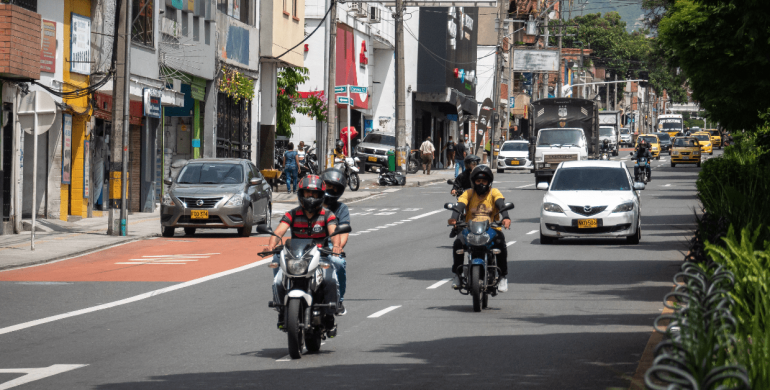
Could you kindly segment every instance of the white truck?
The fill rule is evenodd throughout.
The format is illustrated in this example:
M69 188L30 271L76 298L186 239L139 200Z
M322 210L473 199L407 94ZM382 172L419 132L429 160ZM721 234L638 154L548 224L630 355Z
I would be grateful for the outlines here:
M617 156L620 139L621 111L601 111L598 113L599 121L599 139L602 143L606 138L609 142L612 155Z

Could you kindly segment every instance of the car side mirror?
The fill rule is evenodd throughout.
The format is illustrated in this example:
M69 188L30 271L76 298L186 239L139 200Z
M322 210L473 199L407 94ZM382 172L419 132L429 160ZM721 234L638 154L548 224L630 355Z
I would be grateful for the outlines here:
M340 234L344 234L352 232L352 229L350 225L346 224L342 225L338 225L334 232L328 237L330 237L335 236Z
M450 179L448 179L447 182L448 185L454 185L454 180Z
M167 185L171 185L173 184L173 180L170 178L165 178L163 182L165 182L163 183Z
M545 182L538 182L536 188L539 190L548 190L549 186L549 183Z
M260 185L263 183L263 179L257 177L253 177L252 179L251 177L249 184L252 185Z
M644 190L645 188L645 183L641 182L634 182L634 187L633 185L634 190Z

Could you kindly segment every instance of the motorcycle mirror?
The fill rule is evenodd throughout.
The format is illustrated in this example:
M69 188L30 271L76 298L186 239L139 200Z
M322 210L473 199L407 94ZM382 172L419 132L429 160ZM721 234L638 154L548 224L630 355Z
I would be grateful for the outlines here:
M452 185L454 185L454 180L450 179L448 179L447 182L447 184Z
M264 234L275 235L272 230L268 225L264 224L260 224L256 226L257 233L262 234Z
M511 210L515 208L515 205L511 202L507 202L509 203L505 203L501 209L497 212L501 213L505 211Z
M352 232L352 229L350 225L346 224L344 225L339 225L335 230L329 237L335 236L339 234L343 234Z
M452 203L446 203L444 206L445 209L450 210L454 210L454 204Z

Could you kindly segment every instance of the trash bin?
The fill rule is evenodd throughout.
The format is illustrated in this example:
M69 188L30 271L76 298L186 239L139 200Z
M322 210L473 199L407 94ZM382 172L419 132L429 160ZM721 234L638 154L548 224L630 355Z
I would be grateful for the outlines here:
M393 150L388 150L387 154L388 164L388 169L391 173L396 171L396 164L395 151Z

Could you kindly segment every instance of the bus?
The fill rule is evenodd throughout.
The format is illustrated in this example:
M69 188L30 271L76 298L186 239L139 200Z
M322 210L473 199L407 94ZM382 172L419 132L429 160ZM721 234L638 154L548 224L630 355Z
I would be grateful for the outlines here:
M683 118L682 114L663 114L658 117L658 122L657 127L659 132L664 132L668 133L671 137L682 136L684 131Z

